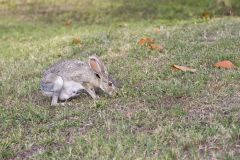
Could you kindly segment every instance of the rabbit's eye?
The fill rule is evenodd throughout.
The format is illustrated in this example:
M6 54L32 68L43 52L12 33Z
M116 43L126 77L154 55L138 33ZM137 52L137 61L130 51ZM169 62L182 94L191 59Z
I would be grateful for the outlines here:
M111 86L113 85L112 82L108 82L108 85Z
M100 78L99 74L95 73L95 76L100 79Z

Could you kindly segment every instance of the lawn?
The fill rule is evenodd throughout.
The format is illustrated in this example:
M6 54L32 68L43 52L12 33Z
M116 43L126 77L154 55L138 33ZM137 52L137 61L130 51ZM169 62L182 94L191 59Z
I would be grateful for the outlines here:
M0 69L0 159L240 159L240 153L240 30L239 5L237 1L233 1L232 6L220 7L212 9L214 3L205 0L198 4L191 1L185 4L174 1L159 4L156 0L146 1L140 1L136 4L129 2L123 5L122 0L114 2L109 0L99 1L93 0L92 4L85 0L81 2L75 1L70 1L63 7L64 0L57 1L53 0L35 1L29 0L24 4L10 1L0 3ZM102 58L110 73L119 84L119 94L115 97L108 97L104 92L99 92L100 99L94 102L90 96L84 93L78 97L67 102L65 106L52 107L50 98L41 95L39 84L43 70L60 59L78 59L84 61L93 53ZM156 43L164 46L163 52L140 45L136 42L145 37L154 38ZM236 69L220 69L213 66L217 61L230 60L235 64ZM196 69L195 73L172 70L172 64L187 66ZM230 8L234 9L234 15L227 16ZM80 5L74 6L74 3L83 3Z

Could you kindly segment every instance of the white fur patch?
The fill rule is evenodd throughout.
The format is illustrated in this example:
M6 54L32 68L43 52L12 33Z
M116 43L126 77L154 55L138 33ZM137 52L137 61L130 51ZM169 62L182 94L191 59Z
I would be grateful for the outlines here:
M58 76L56 80L55 79L54 84L53 91L58 91L62 89L63 85L63 79L62 78Z
M60 94L60 100L66 100L72 97L76 96L78 91L84 89L84 88L81 83L77 83L73 81L66 81L65 83L64 81L64 85L63 89Z
M47 83L41 82L41 88L42 92L45 96L49 96L49 97L53 96L53 93L56 92L60 92L62 90L63 86L63 79L59 76L57 76L55 80L51 83Z

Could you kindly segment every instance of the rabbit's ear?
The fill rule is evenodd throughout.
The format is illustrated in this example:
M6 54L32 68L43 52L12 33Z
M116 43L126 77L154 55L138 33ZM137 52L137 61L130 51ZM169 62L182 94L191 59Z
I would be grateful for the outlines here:
M93 70L94 72L102 74L107 74L107 72L106 68L101 60L96 56L92 56L90 57L89 58L89 65Z

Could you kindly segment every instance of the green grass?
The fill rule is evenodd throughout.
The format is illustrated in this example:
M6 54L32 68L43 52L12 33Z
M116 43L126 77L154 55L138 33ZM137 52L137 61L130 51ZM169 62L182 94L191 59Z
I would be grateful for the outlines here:
M199 1L191 0L120 0L90 0L92 1L86 0L31 0L23 1L3 0L0 3L0 10L4 10L3 15L7 15L11 14L29 20L37 20L52 23L64 23L64 21L70 19L83 25L88 24L107 24L115 22L124 21L138 22L142 20L152 21L160 18L168 21L171 20L173 22L180 19L190 19L194 17L200 18L205 13L205 17L216 17L224 15L232 15L239 16L240 5L239 0L203 0Z
M239 31L240 17L229 17L215 18L208 20L199 19L197 14L202 12L203 8L199 7L194 19L171 20L171 14L164 15L165 19L160 19L160 13L150 20L146 17L142 19L136 16L134 20L125 21L129 16L119 15L112 24L107 21L113 19L112 14L108 20L102 19L100 23L88 24L89 21L78 21L74 17L72 26L64 26L65 20L72 16L58 15L55 22L50 11L48 18L35 15L38 19L30 19L29 10L21 13L14 4L9 4L17 12L0 18L0 159L152 159L240 159L240 126L240 87L239 83L240 75L239 69L240 63L240 38ZM42 96L39 86L42 71L51 64L61 59L75 59L86 60L88 55L96 54L102 58L110 72L121 85L118 97L111 98L100 92L100 99L95 102L88 95L84 94L73 100L67 106L51 107L49 98ZM143 37L151 37L155 39L157 44L165 44L165 53L139 46L136 42ZM214 68L212 64L225 59L230 60L236 65L238 69L224 70ZM170 70L173 64L189 66L197 69L197 73L179 72ZM81 38L81 44L72 44L73 38ZM42 5L50 3L59 4L54 1L43 1ZM160 28L160 33L155 32L155 28ZM199 6L209 6L205 2ZM23 17L14 14L23 13ZM178 17L189 17L183 14ZM114 8L118 4L112 2ZM185 11L191 11L191 7ZM178 13L174 11L173 16ZM143 6L139 4L139 9ZM90 12L95 15L94 11Z

